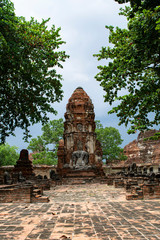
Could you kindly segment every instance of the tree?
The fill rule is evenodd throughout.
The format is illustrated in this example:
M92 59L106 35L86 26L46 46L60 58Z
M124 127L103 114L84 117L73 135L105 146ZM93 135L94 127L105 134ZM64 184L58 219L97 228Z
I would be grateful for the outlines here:
M56 165L57 163L57 157L55 152L43 151L42 152L38 152L33 154L32 157L33 157L33 161L32 161L34 165Z
M137 11L139 7L142 7L148 9L153 9L158 5L160 4L159 0L154 1L152 0L114 0L120 4L126 3L130 2L130 4L133 10L136 11Z
M37 138L32 138L29 144L28 149L32 150L33 152L33 164L43 164L50 165L57 164L57 152L59 140L63 137L63 119L61 118L57 120L53 120L47 123L42 127L42 132L43 130L42 136L38 136Z
M114 160L118 159L121 160L125 160L125 156L123 154L123 149L120 147L119 146L123 141L119 132L116 128L111 127L107 127L103 128L103 126L98 119L96 122L96 129L95 131L97 135L97 138L100 142L102 147L103 155L103 159L106 159L106 164L108 160Z
M46 145L44 140L42 136L37 136L37 138L32 138L29 144L28 149L32 150L32 152L41 152L46 150L46 146L44 145Z
M102 47L99 53L94 55L100 60L104 59L109 60L107 65L103 66L98 66L99 72L96 77L97 81L99 81L105 92L105 101L111 105L117 101L117 106L112 108L112 110L108 113L116 113L119 118L119 125L124 123L126 126L130 123L130 128L127 133L134 133L137 129L141 131L151 128L154 124L158 125L160 122L160 46L160 1L142 0L130 0L131 6L121 10L120 14L128 18L128 29L122 29L117 27L115 31L112 26L106 26L106 28L110 30L109 41L114 47ZM120 3L129 2L129 0L116 0Z
M15 165L17 160L18 160L19 156L19 155L16 151L18 148L15 146L11 146L8 144L1 144L0 147L0 166Z
M43 131L42 137L46 143L47 144L52 144L56 146L59 142L59 141L63 136L64 126L63 119L61 118L57 120L53 120L49 122L42 127L42 131Z
M25 138L26 140L29 135L28 127L32 124L39 122L45 123L48 119L47 112L55 114L57 113L53 107L53 103L61 100L63 95L61 80L62 80L62 76L56 72L57 67L63 68L62 63L66 60L67 56L64 51L58 51L59 47L65 42L61 40L60 33L60 28L56 29L54 24L49 31L47 24L49 20L43 20L40 23L33 18L29 21L26 21L24 17L18 17L15 15L13 3L9 0L2 0L0 3L0 130L1 142L4 143L6 136L13 135L16 127L24 128Z

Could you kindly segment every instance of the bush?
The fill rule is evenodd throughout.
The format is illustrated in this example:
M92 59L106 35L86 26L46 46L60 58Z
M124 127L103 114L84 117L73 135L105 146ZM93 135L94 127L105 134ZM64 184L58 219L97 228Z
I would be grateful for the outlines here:
M17 160L18 160L19 156L19 155L16 151L18 148L15 146L11 146L8 144L1 144L0 147L0 166L15 165Z
M35 153L32 155L33 159L33 164L36 165L38 164L43 165L55 165L57 164L57 160L55 156L55 153L54 152L50 152L42 151L43 152Z

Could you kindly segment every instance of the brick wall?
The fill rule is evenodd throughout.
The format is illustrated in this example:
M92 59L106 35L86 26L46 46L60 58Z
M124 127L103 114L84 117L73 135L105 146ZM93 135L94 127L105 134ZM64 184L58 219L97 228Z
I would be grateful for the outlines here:
M17 202L30 203L31 201L31 199L32 187L28 186L30 187L24 187L23 185L23 188L14 186L9 188L5 187L4 188L0 190L0 202L6 203Z
M50 171L53 170L56 172L56 166L52 166L42 165L35 165L33 166L34 168L34 172L36 176L40 175L44 177L46 175L49 179L50 177Z
M144 184L142 190L143 188L143 193L144 199L160 199L160 185L154 184Z
M56 166L39 165L34 165L33 168L33 170L36 176L40 175L44 177L46 175L49 179L50 177L50 171L53 170L56 172ZM4 173L5 171L9 172L9 173L12 177L12 174L14 166L2 166L4 167L0 167L0 184L3 184L3 179Z

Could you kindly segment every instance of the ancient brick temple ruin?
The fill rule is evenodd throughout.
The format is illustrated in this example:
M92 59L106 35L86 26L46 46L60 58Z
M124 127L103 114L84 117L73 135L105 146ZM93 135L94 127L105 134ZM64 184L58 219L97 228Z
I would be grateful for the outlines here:
M15 175L16 174L20 174L19 173L24 177L27 179L30 179L32 175L33 177L34 175L33 170L33 166L31 160L30 162L29 157L28 150L24 149L22 149L20 153L20 155L19 159L16 164L13 171Z
M128 158L126 162L125 160L125 164L130 164L134 162L138 164L155 164L159 165L160 163L160 139L155 140L151 139L148 139L146 142L144 139L151 137L156 133L160 132L160 131L154 129L148 131L142 132L139 134L137 140L135 140L130 143L124 147L124 153L127 157Z
M123 187L126 191L126 199L129 200L155 199L160 199L160 138L155 139L154 133L155 134L159 135L160 131L154 129L146 131L139 133L138 138L124 147L124 153L127 157L126 161L119 163L120 171L115 173L107 174L105 181L108 185L113 185L117 188ZM117 166L114 168L118 167L118 163Z
M95 119L94 107L90 98L84 90L79 86L73 93L68 102L66 109L64 127L64 134L63 136L64 140L60 140L59 144L58 153L58 165L57 169L58 173L62 176L72 176L76 174L80 176L84 176L88 175L94 176L103 175L102 164L102 150L99 142L96 138L95 128L95 124L94 117Z

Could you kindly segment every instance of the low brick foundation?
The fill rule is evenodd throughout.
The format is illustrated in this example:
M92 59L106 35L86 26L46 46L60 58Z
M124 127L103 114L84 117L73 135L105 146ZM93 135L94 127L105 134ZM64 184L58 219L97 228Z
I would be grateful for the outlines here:
M123 188L125 184L123 179L115 179L113 182L114 187L117 188Z
M56 172L56 166L39 165L38 165L33 165L33 171L35 175L36 176L40 175L44 178L45 175L49 180L50 176L50 171L53 170ZM0 184L4 184L4 174L6 170L10 175L12 178L14 166L2 166L4 167L0 167Z
M156 184L146 184L142 186L143 194L144 199L160 199L160 185Z
M130 186L129 188L127 187L127 191L126 198L128 200L140 200L145 199L143 200L156 199L160 199L160 184L159 182L151 183L141 183L141 184L137 182L137 185L135 181L134 183L136 184L129 184L127 181L127 186L129 186Z
M34 189L30 186L25 186L27 187L23 186L24 187L20 186L14 186L10 185L12 186L8 186L6 187L0 188L0 202L3 203L10 203L19 202L30 203L31 201L31 197L32 189Z
M15 184L13 185L1 186L0 189L0 203L23 203L42 202L48 202L49 200L49 198L45 196L43 196L43 186L39 187L31 185L19 184Z

